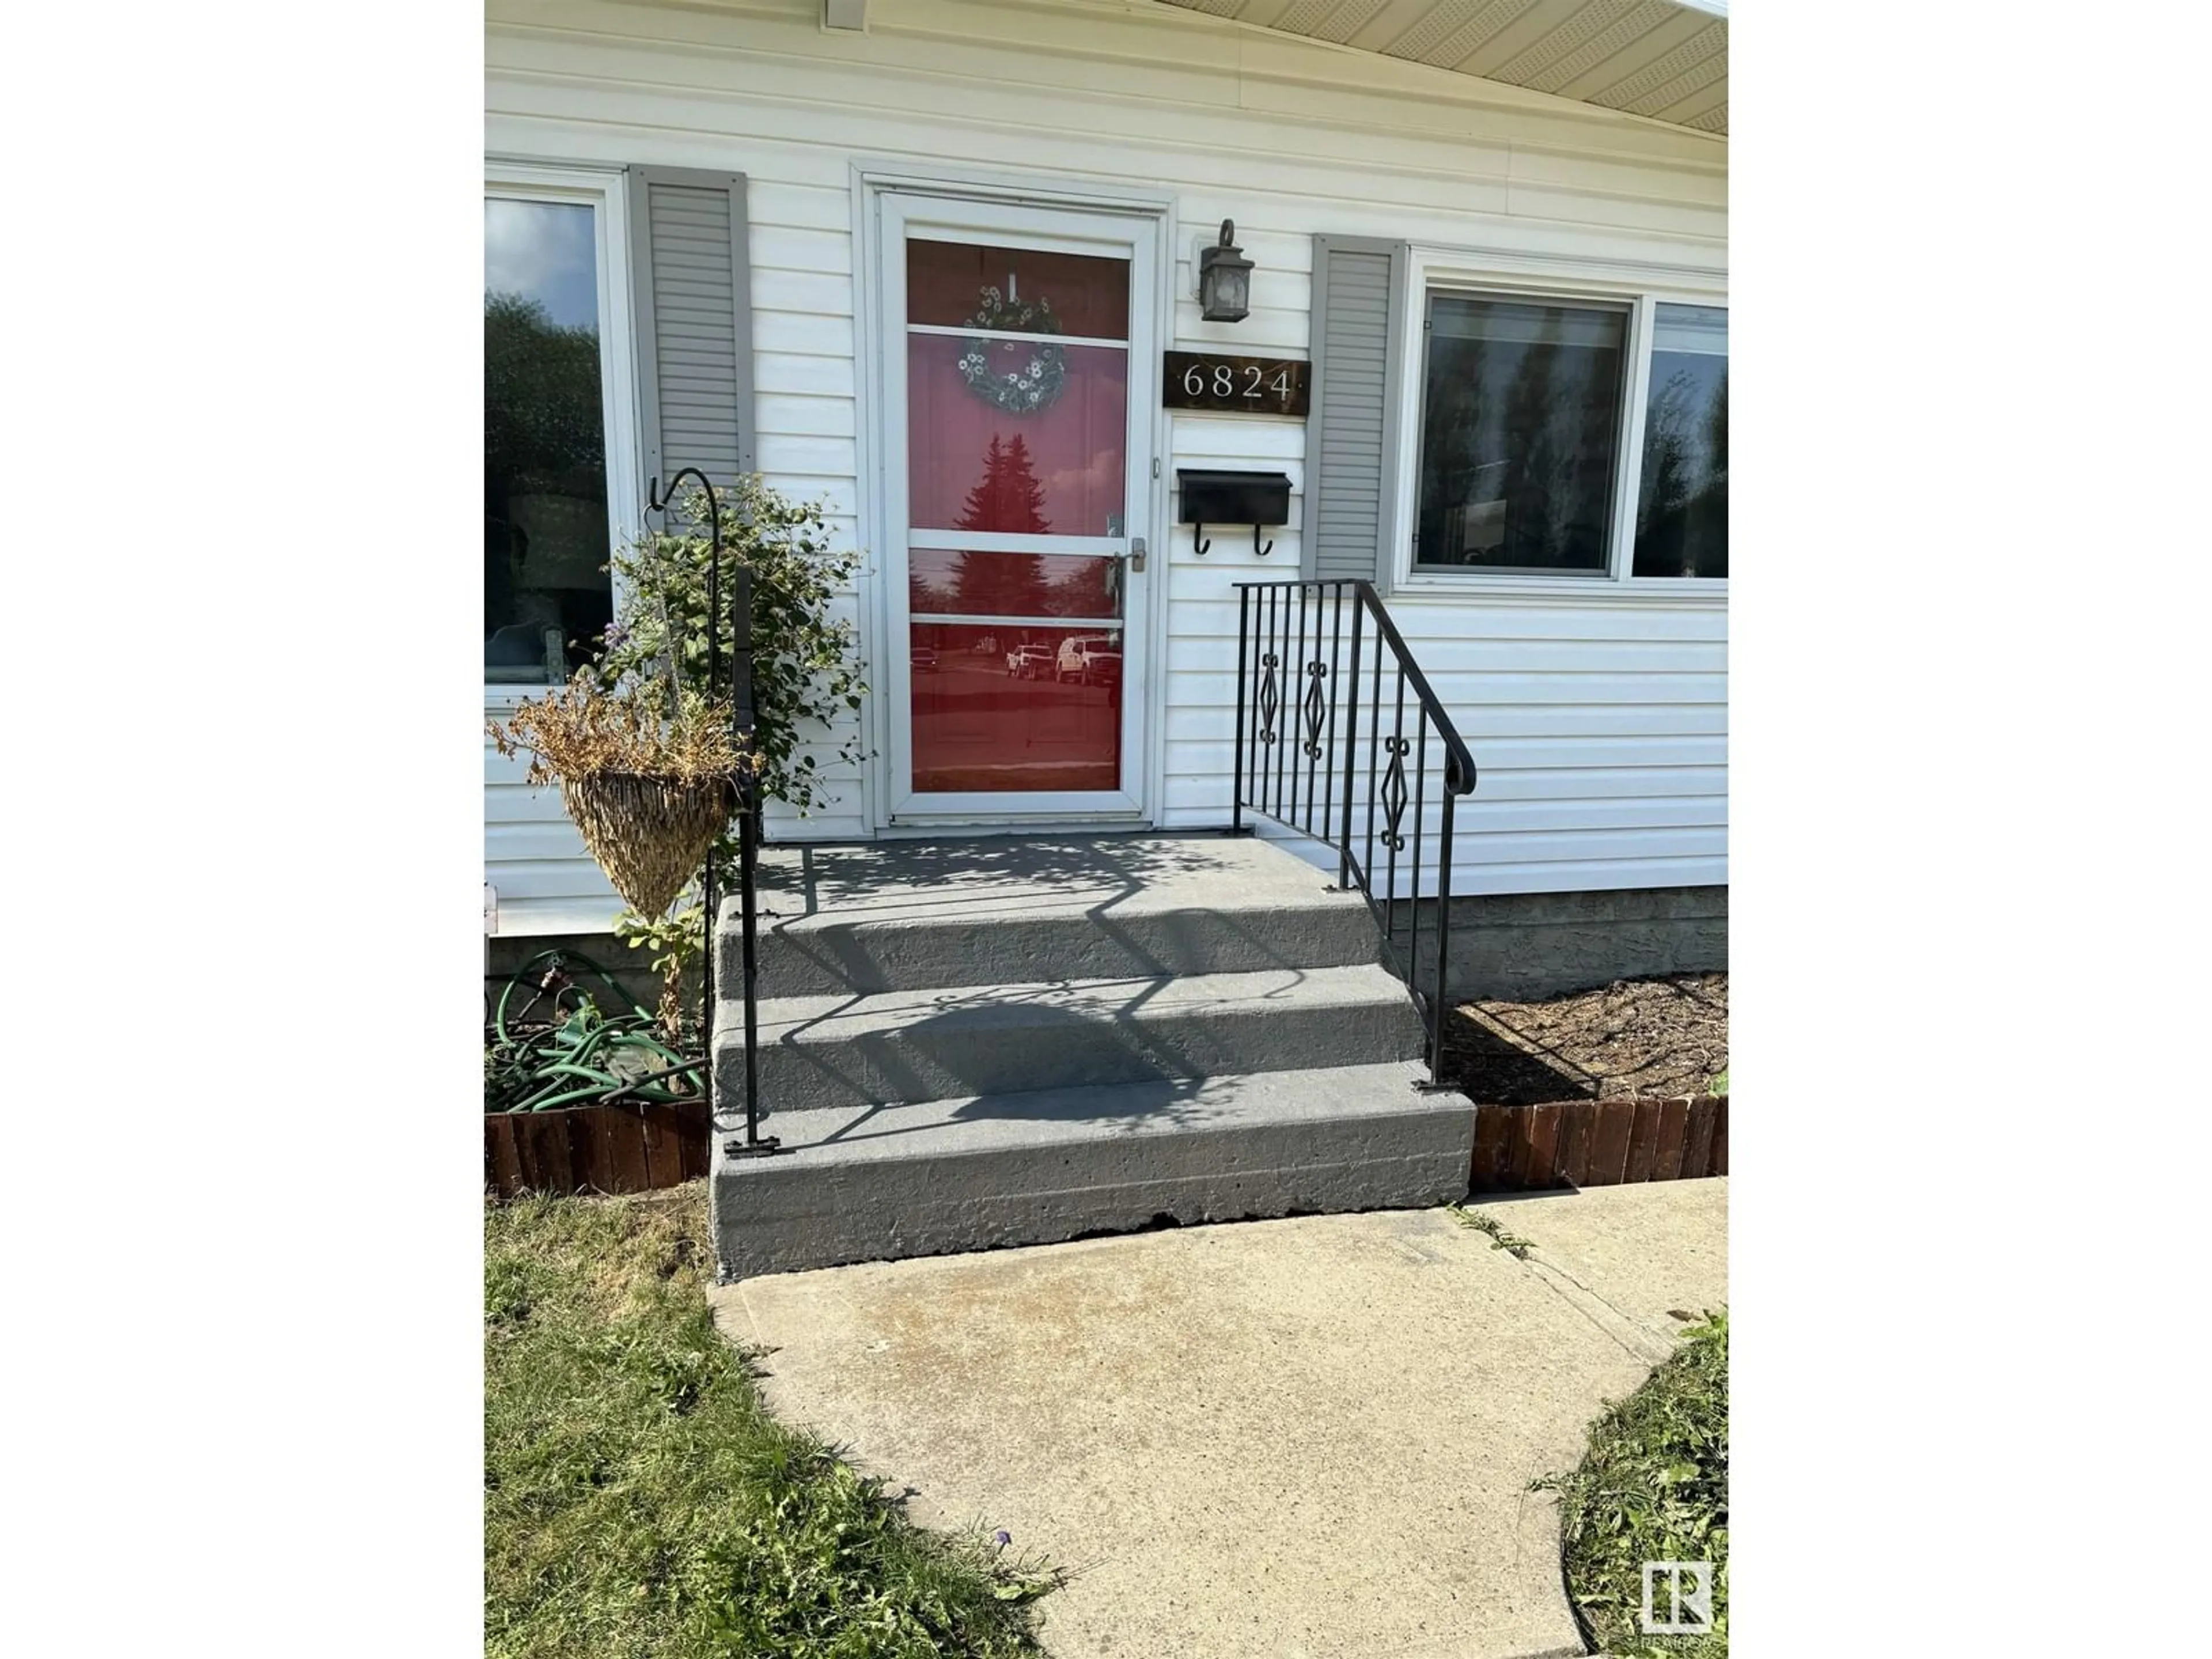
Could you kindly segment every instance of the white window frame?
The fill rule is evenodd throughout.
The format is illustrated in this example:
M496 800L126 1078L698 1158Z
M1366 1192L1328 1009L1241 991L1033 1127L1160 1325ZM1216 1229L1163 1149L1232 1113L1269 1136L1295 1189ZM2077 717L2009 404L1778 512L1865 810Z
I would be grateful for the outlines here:
M1642 447L1656 306L1664 302L1727 307L1726 281L1718 272L1656 270L1591 261L1571 271L1552 264L1415 246L1406 263L1406 290L1397 297L1408 322L1400 365L1399 430L1410 435L1399 447L1395 483L1385 502L1392 514L1393 592L1477 601L1579 602L1718 608L1726 604L1726 577L1638 577L1632 574L1634 530L1641 483ZM1412 532L1419 517L1419 458L1423 443L1428 333L1425 325L1430 296L1437 291L1532 303L1582 304L1627 308L1627 372L1624 379L1607 570L1558 574L1414 568Z
M611 548L620 548L642 528L639 404L631 295L626 174L623 169L492 159L486 161L484 198L589 205L594 209L603 408ZM485 708L490 712L506 712L545 692L546 685L485 682ZM610 577L617 615L627 592L621 577Z

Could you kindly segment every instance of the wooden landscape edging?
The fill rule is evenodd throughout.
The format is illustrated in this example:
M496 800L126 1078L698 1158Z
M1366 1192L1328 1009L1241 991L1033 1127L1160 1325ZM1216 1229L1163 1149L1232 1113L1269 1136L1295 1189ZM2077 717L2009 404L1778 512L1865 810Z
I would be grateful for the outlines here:
M704 1099L666 1103L629 1103L484 1115L485 1185L501 1200L530 1191L567 1195L585 1188L611 1194L667 1188L709 1173L710 1109Z
M1727 1175L1727 1096L1692 1096L1552 1102L1529 1105L1477 1105L1470 1184L1474 1193L1538 1189L1568 1184L1583 1187Z

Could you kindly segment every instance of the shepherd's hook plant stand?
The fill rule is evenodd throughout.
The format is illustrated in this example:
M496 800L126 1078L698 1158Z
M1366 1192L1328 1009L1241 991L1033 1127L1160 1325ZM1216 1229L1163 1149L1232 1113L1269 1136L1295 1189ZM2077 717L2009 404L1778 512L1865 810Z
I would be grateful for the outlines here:
M761 816L756 776L742 775L737 784L739 832L742 970L744 995L745 1137L724 1142L726 1156L755 1158L772 1155L780 1149L780 1139L759 1133L757 971L757 872ZM678 489L687 478L695 480L707 498L710 545L707 588L707 691L710 702L718 689L721 641L720 573L722 549L719 499L711 483L698 468L686 466L670 477L665 495L658 477L648 483L648 509L668 518ZM742 748L748 740L754 723L750 568L741 564L733 574L730 657L732 733ZM716 855L709 847L703 878L702 1048L711 1096L716 1018Z

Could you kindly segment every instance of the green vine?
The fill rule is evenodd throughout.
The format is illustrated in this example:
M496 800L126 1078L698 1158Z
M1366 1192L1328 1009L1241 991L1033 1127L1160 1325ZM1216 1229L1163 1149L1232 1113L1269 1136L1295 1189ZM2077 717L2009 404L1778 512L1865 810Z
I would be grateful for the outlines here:
M754 723L750 747L757 754L760 796L792 805L803 817L830 804L822 764L857 765L866 755L856 714L866 690L855 624L836 604L850 588L862 556L834 549L823 505L793 501L750 474L719 490L722 538L722 603L731 604L738 569L751 573ZM707 586L710 553L705 492L693 491L668 518L676 532L649 532L614 555L611 568L621 580L618 611L585 673L609 691L620 686L649 701L662 696L672 667L685 687L706 684L709 636ZM624 910L613 928L622 943L651 951L654 967L670 981L697 961L701 949L701 893L697 880L664 916ZM719 870L734 873L738 854L734 825L716 848ZM726 627L715 634L726 696L730 634ZM848 719L842 738L831 737L841 717Z

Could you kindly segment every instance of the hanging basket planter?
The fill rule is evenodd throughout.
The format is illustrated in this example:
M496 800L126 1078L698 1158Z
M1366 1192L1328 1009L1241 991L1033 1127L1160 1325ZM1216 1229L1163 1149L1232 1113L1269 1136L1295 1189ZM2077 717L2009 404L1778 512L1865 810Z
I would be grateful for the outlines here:
M730 708L684 692L667 693L648 680L607 691L581 675L567 685L516 708L506 722L492 724L489 733L503 755L530 754L529 782L540 786L558 782L566 809L590 854L633 911L647 918L663 915L699 873L709 850L738 813L742 781L756 775L757 759L748 750L748 734L733 731Z
M700 868L709 848L730 823L738 806L738 783L730 776L681 777L611 769L559 779L564 803L589 852L629 905L646 916L665 912Z

